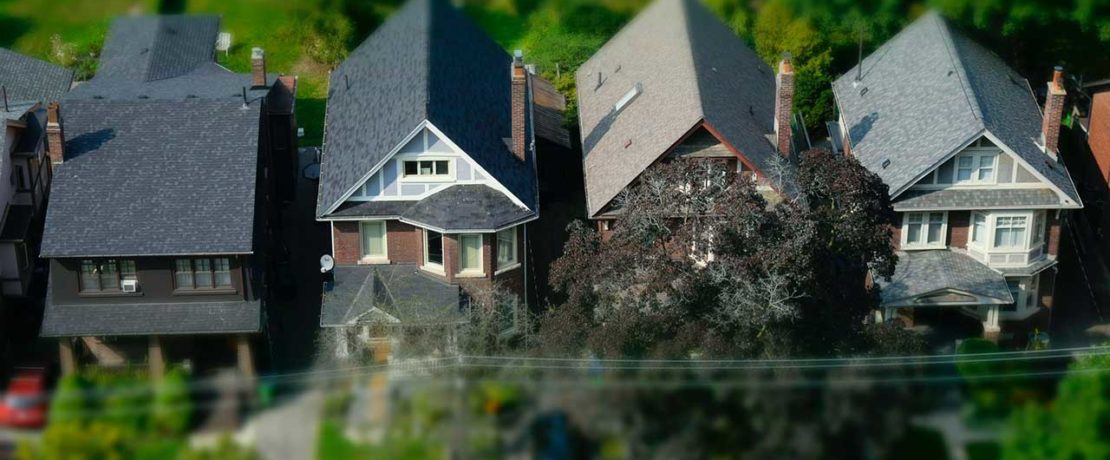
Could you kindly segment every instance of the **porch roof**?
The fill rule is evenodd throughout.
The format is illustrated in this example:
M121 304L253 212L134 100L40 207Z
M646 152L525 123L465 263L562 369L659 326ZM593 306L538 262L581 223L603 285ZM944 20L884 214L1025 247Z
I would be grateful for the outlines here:
M961 304L972 305L1013 303L1013 299L1003 275L962 253L946 250L898 252L899 260L891 280L877 279L882 303L884 307L946 304Z
M416 265L399 264L395 265L375 265L343 266L334 268L334 286L331 291L325 293L321 311L321 327L342 327L375 320L410 325L426 325L459 323L465 320L461 307L463 295L459 287L433 278L420 272Z

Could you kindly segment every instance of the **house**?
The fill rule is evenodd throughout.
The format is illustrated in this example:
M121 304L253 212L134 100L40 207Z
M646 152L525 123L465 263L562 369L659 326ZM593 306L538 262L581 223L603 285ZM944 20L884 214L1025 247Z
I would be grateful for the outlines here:
M47 105L61 98L69 90L73 80L73 72L60 66L32 58L4 49L0 49L0 113L5 123L4 129L0 133L0 176L10 180L0 182L0 205L2 209L0 224L0 293L7 297L23 297L27 295L37 253L45 203L51 180L51 170L47 155L46 135L47 127Z
M349 333L368 340L372 325L384 325L388 331L400 327L443 328L449 341L454 326L465 320L465 309L471 297L487 295L493 285L526 300L529 289L528 224L539 217L532 94L539 79L525 66L519 51L513 58L446 0L409 0L331 73L316 218L330 225L334 265L322 305L321 327L340 329L339 354L347 353Z
M899 260L892 279L875 279L881 290L882 318L943 331L1023 341L1027 330L1042 325L1053 302L1056 258L1061 236L1061 219L1065 211L1082 208L1080 198L1057 149L1065 92L1059 67L1048 84L1043 116L1031 86L999 58L961 33L935 12L927 13L918 19L833 84L839 115L838 127L846 150L887 184L899 222L893 233Z
M658 0L645 9L576 71L588 217L596 221L600 231L606 233L620 206L618 196L652 165L676 158L708 158L725 160L733 171L751 176L770 199L776 200L791 192L788 179L790 164L787 160L798 147L793 135L791 109L794 90L794 73L789 58L779 64L778 75L697 0Z
M254 373L251 349L261 340L267 291L268 260L279 240L277 210L279 171L290 168L285 154L296 146L289 133L295 78L266 74L264 52L254 48L250 74L234 74L214 62L219 19L205 16L123 17L112 22L96 76L67 94L59 105L51 105L49 131L54 177L40 256L50 260L50 274L41 336L60 339L62 369L72 371L87 358L103 366L147 361L153 375L161 375L167 363L188 360L197 368L236 365L246 374Z

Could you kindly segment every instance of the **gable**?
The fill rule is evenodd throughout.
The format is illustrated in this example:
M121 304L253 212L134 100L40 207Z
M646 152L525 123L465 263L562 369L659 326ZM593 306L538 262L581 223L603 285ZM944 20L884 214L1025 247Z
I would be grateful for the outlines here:
M912 186L910 190L933 190L953 188L975 189L1008 188L1035 188L1054 189L1053 184L1045 181L1030 169L1024 160L997 145L984 135L968 145L927 173Z
M387 157L373 173L350 193L345 202L388 201L411 201L420 200L454 185L484 185L502 192L520 206L524 207L506 188L489 174L475 161L428 122L407 138L404 144L392 155Z

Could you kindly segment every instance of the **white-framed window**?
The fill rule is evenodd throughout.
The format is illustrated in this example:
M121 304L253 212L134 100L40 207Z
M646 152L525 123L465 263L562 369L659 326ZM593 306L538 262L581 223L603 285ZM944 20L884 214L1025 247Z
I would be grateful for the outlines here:
M516 227L500 231L496 233L497 249L497 266L498 270L502 270L513 267L519 264L518 257L518 250L517 231Z
M1027 216L999 216L995 218L994 224L995 230L993 247L999 249L1025 249L1027 241L1028 221Z
M443 240L443 234L430 230L425 230L425 255L424 259L425 265L442 270L444 261Z
M987 215L980 213L972 213L971 218L971 244L977 246L982 246L988 237L988 226Z
M459 250L459 274L469 274L482 273L483 269L482 259L483 237L481 234L461 234L458 236Z
M437 159L401 159L401 178L408 180L418 180L422 181L431 180L449 180L453 177L452 172L452 160L439 158Z
M387 259L386 226L385 221L364 221L360 223L360 240L361 258L362 262L383 261Z
M946 244L946 238L947 212L916 212L904 214L902 245L904 249L922 249L943 248Z
M1044 211L1036 211L1034 213L1032 242L1034 246L1044 243L1046 216Z
M956 157L956 166L954 169L954 178L953 182L957 184L990 184L995 182L995 175L997 156L997 152L993 152L986 153L972 152L962 153Z

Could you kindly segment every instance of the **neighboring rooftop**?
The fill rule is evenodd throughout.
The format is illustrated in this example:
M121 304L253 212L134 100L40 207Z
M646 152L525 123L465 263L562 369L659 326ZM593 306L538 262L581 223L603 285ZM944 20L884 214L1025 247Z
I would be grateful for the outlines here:
M43 257L252 253L259 132L260 101L246 106L237 99L213 100L192 99L176 101L136 100L74 100L65 102L62 110L66 139L66 161L55 170L41 251Z
M875 280L879 288L883 305L913 305L917 298L953 291L978 296L989 302L1000 304L1012 303L1013 300L1005 279L999 272L991 269L967 255L949 250L931 250L900 252L895 272L889 281L879 278Z
M51 293L53 289L47 288L48 295L40 335L44 337L105 336L252 333L260 331L262 321L260 301L203 302L83 304L58 304L54 302Z
M729 144L764 172L772 169L770 162L777 154L767 135L773 132L775 73L725 25L696 0L658 0L642 12L578 69L577 75L579 108L588 210L594 216L703 119ZM619 111L614 105L638 85L641 91Z
M866 167L880 176L889 186L893 197L897 196L923 176L971 142L988 133L997 138L1026 164L1063 192L1058 204L1078 208L1080 199L1063 163L1052 160L1039 146L1042 124L1041 111L1028 83L997 56L963 35L936 12L928 12L862 61L862 70L855 68L839 78L833 86L839 108L850 137L852 154ZM857 83L857 73L863 74Z
M26 56L4 48L0 48L0 83L6 91L8 101L32 101L47 102L57 100L70 89L74 75L73 71L51 63Z
M538 209L534 157L522 162L511 153L505 139L511 138L510 87L510 56L474 24L445 0L410 0L366 40L331 74L317 213L320 217L339 205L341 200L425 119L434 125L534 212Z
M458 323L466 320L461 307L463 301L462 292L458 286L454 286L421 273L419 268L414 265L387 265L342 266L334 269L334 288L325 293L321 313L321 327L349 326L361 322L380 321L389 324L420 325Z

